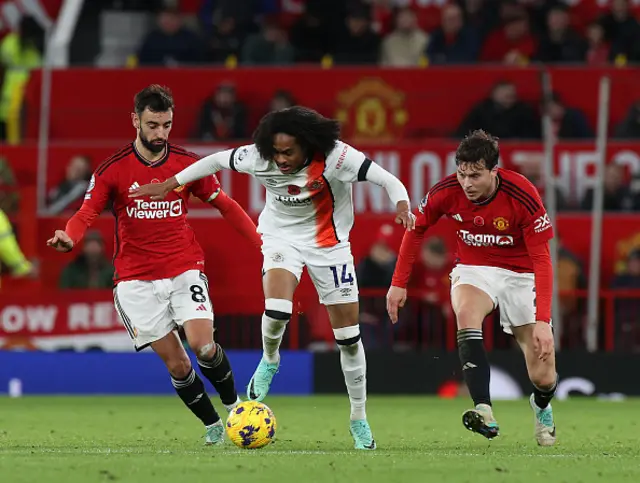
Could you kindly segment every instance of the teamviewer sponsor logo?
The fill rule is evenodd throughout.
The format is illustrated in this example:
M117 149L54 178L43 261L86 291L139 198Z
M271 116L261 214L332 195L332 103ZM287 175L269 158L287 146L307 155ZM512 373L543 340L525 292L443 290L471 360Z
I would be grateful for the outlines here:
M459 230L458 235L463 242L470 246L482 247L493 246L513 246L514 242L512 236L504 235L482 234L474 234L466 230Z
M163 219L171 217L177 217L181 216L183 212L182 207L182 200L166 201L146 201L135 199L133 206L127 206L127 213L130 218L141 219Z

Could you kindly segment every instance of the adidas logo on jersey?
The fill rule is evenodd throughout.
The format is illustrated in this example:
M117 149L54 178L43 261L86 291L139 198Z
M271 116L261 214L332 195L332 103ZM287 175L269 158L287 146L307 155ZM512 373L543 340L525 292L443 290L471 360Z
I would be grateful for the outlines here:
M453 219L459 222L463 222L463 220L460 214L456 214L452 216Z
M129 190L130 192L136 190L134 189L138 189L140 186L138 182L134 182L130 187Z
M196 309L196 311L207 311L207 309L205 305L204 304L200 304Z

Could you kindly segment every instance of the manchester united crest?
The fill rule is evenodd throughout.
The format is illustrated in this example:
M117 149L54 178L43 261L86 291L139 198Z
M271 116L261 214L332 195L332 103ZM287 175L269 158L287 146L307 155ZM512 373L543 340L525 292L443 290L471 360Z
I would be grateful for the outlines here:
M509 224L508 220L503 217L496 217L493 221L493 225L497 230L502 231L506 230L509 226Z
M379 141L388 141L400 136L407 121L407 113L404 107L405 94L395 89L380 78L364 78L351 88L338 94L338 108L336 116L343 124L346 131L345 136L358 141L374 140Z

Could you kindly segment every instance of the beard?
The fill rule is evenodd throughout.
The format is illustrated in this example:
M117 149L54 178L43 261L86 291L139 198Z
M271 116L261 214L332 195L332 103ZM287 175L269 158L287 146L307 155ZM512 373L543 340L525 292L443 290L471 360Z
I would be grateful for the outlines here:
M150 141L144 136L142 132L140 132L140 138L141 142L146 149L155 154L159 153L163 151L166 145L166 141L162 141L161 143L155 143Z

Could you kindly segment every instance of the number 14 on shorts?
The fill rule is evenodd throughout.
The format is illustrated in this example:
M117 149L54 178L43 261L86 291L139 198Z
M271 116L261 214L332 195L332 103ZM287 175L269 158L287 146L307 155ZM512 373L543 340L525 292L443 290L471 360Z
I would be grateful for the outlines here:
M348 272L348 265L344 263L341 267L337 266L333 266L329 267L332 272L334 280L335 286L337 289L342 285L346 284L353 285L354 279L353 274Z

